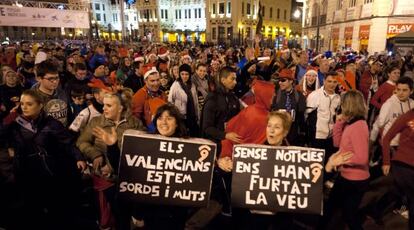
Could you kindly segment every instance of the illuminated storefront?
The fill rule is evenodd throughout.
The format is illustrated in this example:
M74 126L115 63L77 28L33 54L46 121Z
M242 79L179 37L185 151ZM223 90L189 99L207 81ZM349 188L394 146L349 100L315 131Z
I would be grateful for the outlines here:
M353 29L352 25L351 27L345 27L344 35L345 43L345 48L347 49L351 49L352 47L353 30Z

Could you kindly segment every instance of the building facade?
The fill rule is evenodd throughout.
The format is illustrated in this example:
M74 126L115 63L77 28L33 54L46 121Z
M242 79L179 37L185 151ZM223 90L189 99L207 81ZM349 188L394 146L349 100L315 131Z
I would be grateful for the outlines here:
M207 0L207 40L217 43L227 43L231 42L241 44L251 44L256 33L256 28L258 21L259 0ZM263 37L264 43L279 48L286 46L289 39L294 38L291 28L291 1L281 0L261 0L260 3L262 10L263 22L261 30Z
M89 30L85 29L73 28L51 27L38 27L16 26L0 26L0 39L19 40L47 40L62 39L66 38L70 39L81 38L87 37ZM78 0L77 4L72 4L71 0L48 0L47 2L35 1L24 1L6 0L2 0L0 5L8 5L22 7L29 7L44 8L64 10L68 9L71 10L89 11L88 5L81 2L83 0Z
M140 36L145 36L153 41L168 42L205 42L205 37L206 23L205 4L205 0L137 0L136 5L138 9L138 18L140 30Z
M138 35L138 18L137 9L135 4L122 3L121 0L68 0L71 1L86 1L90 5L91 13L91 27L92 31L94 37L98 37L106 39L117 40L122 39L122 36L135 39ZM124 17L122 22L121 13L121 8L123 5L123 13ZM122 35L122 23L124 23L124 30L126 34Z
M401 33L412 30L414 23L414 5L412 0L310 0L306 0L304 3L302 45L308 48L316 48L317 44L316 40L319 40L319 50L323 51L328 50L336 51L345 49L360 50L366 50L370 53L381 52L385 50L391 46L389 39Z

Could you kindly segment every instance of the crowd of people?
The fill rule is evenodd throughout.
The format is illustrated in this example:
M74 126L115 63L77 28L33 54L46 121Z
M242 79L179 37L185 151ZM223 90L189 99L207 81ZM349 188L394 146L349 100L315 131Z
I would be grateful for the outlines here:
M414 59L412 53L390 55L352 51L316 53L311 50L287 49L276 50L264 46L257 37L251 46L239 47L145 43L123 43L104 41L75 43L35 42L24 41L0 47L0 160L0 228L12 229L207 229L220 216L225 216L229 221L218 226L225 229L338 229L339 221L351 229L362 229L365 218L371 218L380 224L385 214L393 211L408 219L410 229L414 229L414 154L414 103L413 99ZM126 129L142 130L161 137L200 138L209 139L217 144L216 166L214 171L209 206L204 208L186 208L167 205L153 205L125 202L117 198L117 178L122 136ZM325 149L324 191L327 195L322 216L316 216L278 212L268 214L232 207L231 203L232 153L234 144L249 143L276 146L298 146ZM371 183L379 178L386 178L386 192L369 206L361 207L361 202ZM337 212L343 214L335 218Z

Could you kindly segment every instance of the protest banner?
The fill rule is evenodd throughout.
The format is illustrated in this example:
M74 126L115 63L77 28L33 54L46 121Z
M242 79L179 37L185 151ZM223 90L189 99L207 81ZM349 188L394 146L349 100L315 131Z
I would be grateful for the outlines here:
M323 194L322 190L323 178L323 174L324 150L291 146L289 147L245 144L234 146L233 151L232 197L232 206L246 208L253 210L276 212L276 211L301 213L322 214L323 206Z
M173 205L189 207L204 207L208 205L216 151L216 145L212 142L207 140L195 138L188 139L178 138L170 138L158 135L145 134L139 131L133 130L128 130L124 133L121 154L121 158L119 168L119 194L120 198L126 201L131 201L143 203L166 205Z

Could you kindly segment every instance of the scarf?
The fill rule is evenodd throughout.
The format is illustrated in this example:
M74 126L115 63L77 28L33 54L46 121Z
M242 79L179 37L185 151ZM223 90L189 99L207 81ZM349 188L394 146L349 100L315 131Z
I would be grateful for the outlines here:
M181 81L179 81L179 83L181 87L184 91L186 93L187 97L186 111L187 111L185 120L187 127L188 128L190 132L190 136L192 136L196 134L198 128L197 127L197 121L198 121L195 109L195 105L194 100L192 96L191 89L192 83L191 85L191 81L189 78L189 83L187 84Z
M207 97L208 93L209 86L207 78L207 74L204 79L199 78L197 74L195 74L194 76L193 74L192 80L197 89L197 91L201 92L202 96L205 98Z

